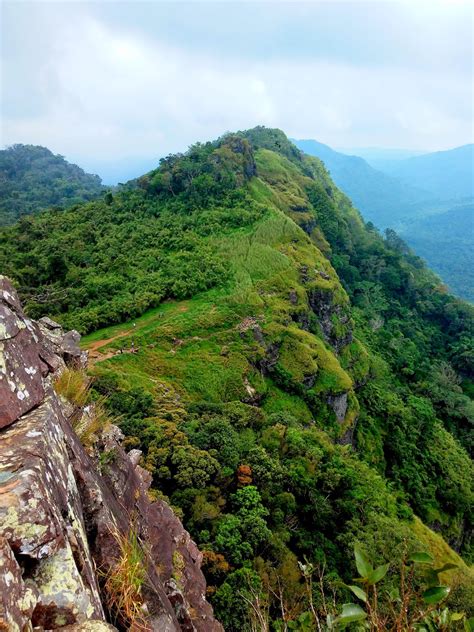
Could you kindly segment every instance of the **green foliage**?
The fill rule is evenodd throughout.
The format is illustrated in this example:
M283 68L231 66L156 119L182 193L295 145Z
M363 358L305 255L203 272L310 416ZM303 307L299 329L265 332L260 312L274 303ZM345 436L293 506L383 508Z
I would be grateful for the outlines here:
M341 604L383 585L393 589L395 568L384 560L402 559L404 547L429 552L436 561L431 571L456 563L462 570L459 584L465 585L466 566L442 538L457 545L469 560L473 470L466 451L469 441L472 309L440 290L438 280L390 234L384 240L373 227L365 225L347 198L337 191L320 161L301 155L278 130L254 129L191 148L185 155L167 157L159 168L106 199L57 214L49 211L3 232L4 267L17 277L31 315L48 313L86 332L109 324L83 339L93 359L93 397L103 397L111 416L120 418L127 448L140 447L155 490L169 499L195 540L215 563L207 572L216 611L228 630L250 630L266 612L276 631L284 625L278 594L287 606L288 629L308 630L309 597L325 616L337 616L314 590L309 591L297 559L325 572L322 582ZM348 561L356 541L365 545L356 555L365 586L352 582ZM453 588L448 600L467 604L467 588ZM416 518L414 512L440 533L434 534ZM439 572L444 587L453 569Z
M474 203L456 206L438 214L426 216L413 221L406 222L401 233L410 245L446 283L455 294L468 300L472 303L474 299L474 265L472 235L472 227L474 219Z
M212 603L217 617L221 621L227 632L251 632L251 616L249 609L248 600L252 599L255 592L261 590L261 582L260 578L256 572L248 568L244 567L229 574L225 581L218 589L212 599Z
M246 141L230 137L219 146L210 143L193 147L184 157L170 157L163 160L160 169L141 179L136 185L105 199L58 213L52 210L33 218L27 218L0 234L0 264L4 272L16 280L30 314L37 317L53 311L56 318L69 327L73 327L84 333L114 323L138 316L167 297L185 298L224 282L228 275L223 254L217 252L210 241L210 236L218 230L234 230L251 224L262 215L262 210L242 186L252 169L251 154ZM200 180L203 170L213 186L204 185ZM234 153L235 143L243 153ZM171 181L166 187L163 178Z
M361 629L378 630L412 630L439 629L430 627L437 618L444 619L444 623L466 620L465 613L450 612L447 607L439 618L435 608L448 597L450 590L449 586L440 585L438 575L442 570L431 571L431 576L425 572L426 565L433 565L433 558L425 552L415 552L408 558L402 559L396 585L382 590L383 586L378 586L384 579L391 564L384 564L374 570L371 562L357 544L354 548L355 563L360 576L357 580L364 588L354 585L346 587L362 602L362 606L351 603L343 605L340 613L336 616L328 615L329 622L328 629L333 630L345 629L350 623L365 621ZM313 608L313 614L318 617Z
M262 506L260 494L255 486L249 486L237 491L230 499L233 507L233 513L225 516L218 525L215 538L215 543L217 550L225 554L232 564L240 565L247 559L251 559L261 545L271 537L271 531L267 528L266 518L269 511Z
M53 206L60 208L66 207L99 197L105 189L98 176L85 173L81 168L68 162L61 156L52 154L48 149L38 146L17 144L0 151L0 226L10 224L25 216Z

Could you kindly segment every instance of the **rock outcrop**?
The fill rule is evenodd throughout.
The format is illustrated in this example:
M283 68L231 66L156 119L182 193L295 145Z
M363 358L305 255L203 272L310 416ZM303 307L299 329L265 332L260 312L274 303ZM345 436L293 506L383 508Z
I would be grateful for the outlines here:
M85 358L78 346L78 332L63 333L59 325L46 318L34 323L25 316L13 287L7 279L0 277L0 537L0 630L96 630L129 629L165 632L218 632L222 630L205 598L205 580L200 568L202 555L169 506L162 500L151 502L148 492L152 477L138 465L140 452L125 453L120 444L122 436L118 428L111 426L102 433L94 451L86 451L72 427L72 422L90 413L66 402L55 392L54 381L68 366L83 367ZM144 581L140 589L139 622L135 624L116 608L107 591L107 578L116 573L124 545L130 538L139 548Z
M324 339L332 346L338 355L344 347L352 342L353 336L351 320L347 306L335 302L333 292L320 289L318 290L313 290L309 292L309 303L312 310L318 319Z

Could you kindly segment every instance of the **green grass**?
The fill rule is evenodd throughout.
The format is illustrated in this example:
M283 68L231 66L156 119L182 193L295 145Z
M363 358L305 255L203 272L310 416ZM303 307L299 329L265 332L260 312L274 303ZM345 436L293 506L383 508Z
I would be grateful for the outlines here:
M87 348L92 343L106 339L128 331L133 327L133 323L137 324L137 329L142 329L145 325L150 325L153 327L158 324L167 312L174 307L175 301L168 301L155 308L149 310L141 316L131 321L100 329L87 335L82 337L81 344L82 348Z
M265 399L262 406L264 411L268 414L279 413L283 413L291 415L301 423L309 423L313 420L313 415L308 407L300 397L287 393L274 384L269 378L267 381L267 391Z
M279 406L274 389L267 393L267 385L255 367L256 360L264 354L264 348L255 340L252 330L241 332L237 327L248 317L255 319L269 345L282 330L287 332L288 344L282 347L282 362L298 382L311 373L318 373L318 392L326 388L335 393L351 389L351 381L334 355L319 338L294 326L288 328L292 315L309 310L305 286L301 282L300 267L305 266L313 276L309 286L327 289L344 298L344 293L331 266L302 230L283 213L272 205L263 218L250 229L239 230L214 239L215 248L227 253L233 274L226 285L182 301L168 301L132 321L100 330L84 337L82 347L94 349L101 340L107 342L95 352L108 353L122 349L127 352L96 362L93 372L100 374L112 372L124 387L142 387L159 399L161 384L171 388L185 401L225 402L248 399L250 394L268 397L270 409ZM306 405L288 394L286 404L309 420L310 414ZM267 187L255 179L254 185L260 192ZM317 275L316 270L325 270L329 280ZM297 305L290 301L290 290L297 298ZM136 352L131 354L132 341Z

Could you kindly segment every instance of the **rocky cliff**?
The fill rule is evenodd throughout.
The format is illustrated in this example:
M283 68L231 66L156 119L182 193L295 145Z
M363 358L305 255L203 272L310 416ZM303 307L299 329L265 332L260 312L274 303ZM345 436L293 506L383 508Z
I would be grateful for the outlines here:
M87 359L78 347L79 335L75 332L64 333L57 324L46 318L34 323L26 317L13 287L5 277L0 278L0 469L0 630L98 630L117 629L154 630L162 632L222 630L205 598L205 580L200 568L202 555L169 506L162 500L151 501L148 495L150 475L138 465L140 453L135 450L128 454L121 448L121 431L113 425L102 432L93 449L85 450L73 429L92 411L70 403L57 394L53 384L68 367L82 368Z

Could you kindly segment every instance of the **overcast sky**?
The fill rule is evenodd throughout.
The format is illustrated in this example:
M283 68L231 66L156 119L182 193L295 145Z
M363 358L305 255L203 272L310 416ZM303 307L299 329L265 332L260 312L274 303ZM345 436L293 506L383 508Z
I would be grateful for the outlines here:
M2 0L1 144L24 143L42 144L84 166L113 161L153 157L184 149L193 141L214 139L226 131L247 128L260 124L279 127L294 138L314 138L335 147L392 147L431 150L449 148L473 141L472 24L474 3L444 0L383 2L190 2L30 2Z

